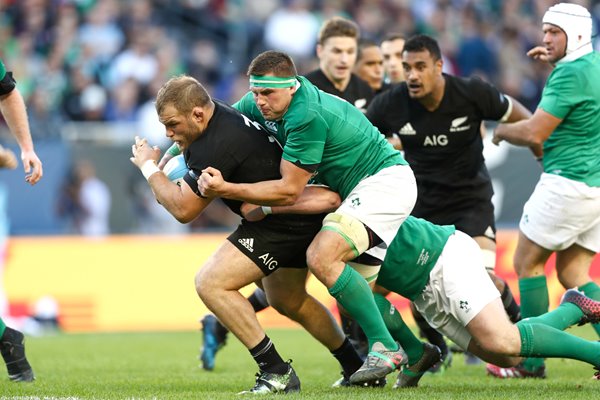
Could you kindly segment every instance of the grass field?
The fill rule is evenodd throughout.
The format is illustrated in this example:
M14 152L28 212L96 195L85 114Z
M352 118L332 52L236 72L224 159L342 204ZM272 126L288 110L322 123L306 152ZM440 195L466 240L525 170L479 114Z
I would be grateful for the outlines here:
M216 369L211 372L200 370L197 359L200 337L199 332L179 332L173 333L71 334L66 334L28 339L26 343L27 354L37 376L36 381L30 384L9 382L4 370L4 378L0 379L0 399L230 399L236 397L236 393L253 386L256 367L248 353L235 338L230 337L228 345L218 354ZM329 386L339 377L340 369L333 357L303 330L268 330L283 357L294 359L293 364L302 382L302 392L291 398L314 399L346 399L350 398L389 399L533 399L557 399L566 400L599 398L600 382L590 379L593 373L592 367L580 362L568 360L551 360L547 361L548 375L547 380L497 380L485 375L484 365L465 366L462 355L456 355L452 367L441 375L425 375L419 388L399 391L391 389L396 374L390 375L387 387L382 389L333 389ZM591 338L595 337L590 327L572 329L575 334Z

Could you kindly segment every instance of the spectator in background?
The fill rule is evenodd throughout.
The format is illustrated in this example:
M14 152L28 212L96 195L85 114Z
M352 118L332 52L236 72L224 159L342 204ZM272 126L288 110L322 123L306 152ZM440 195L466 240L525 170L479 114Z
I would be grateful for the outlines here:
M109 189L107 185L97 177L94 165L88 160L81 160L75 164L64 185L59 203L59 207L58 211L60 215L69 219L71 223L71 229L74 233L90 237L102 237L110 234L109 223L109 215L111 204L111 197Z
M299 66L299 70L303 70L303 66L312 58L315 40L316 40L319 28L318 20L310 10L310 0L290 0L283 3L282 6L275 10L267 20L265 24L264 40L266 48L281 50L291 55Z

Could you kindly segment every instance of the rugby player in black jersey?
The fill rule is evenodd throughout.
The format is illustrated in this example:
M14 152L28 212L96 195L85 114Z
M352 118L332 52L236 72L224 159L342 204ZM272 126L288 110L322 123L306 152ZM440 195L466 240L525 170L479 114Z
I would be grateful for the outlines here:
M477 78L461 78L442 73L443 61L438 43L431 37L424 35L417 35L406 41L402 54L404 72L406 81L375 97L368 109L367 116L376 127L386 136L397 135L400 139L406 158L415 172L418 186L418 199L411 214L437 224L452 224L475 239L481 248L485 266L501 294L506 310L514 323L520 318L520 311L507 284L494 274L496 254L494 210L492 202L493 189L490 177L484 162L481 126L483 120L493 120L503 122L512 122L528 118L531 114L522 104L498 91L495 87ZM416 317L421 329L427 338L447 353L448 349L441 335Z
M339 17L334 17L324 22L322 26L319 35L317 47L317 55L319 59L319 68L305 75L315 86L326 92L337 96L349 102L365 113L365 111L374 94L369 84L361 79L352 72L356 62L360 32L358 26L352 21Z
M261 284L265 290L269 303L283 314L298 322L330 350L342 365L345 376L349 376L361 366L362 361L337 324L328 309L305 291L307 247L321 227L323 214L301 215L284 214L287 207L271 207L272 215L258 222L243 220L237 228L206 262L196 275L196 289L202 301L217 317L249 350L259 368L255 386L248 393L294 392L300 390L300 382L289 362L285 363L258 322L254 311L246 299L239 293L239 289L253 282ZM282 151L275 141L261 126L227 105L212 99L200 83L192 77L183 76L169 80L157 94L156 107L160 120L166 127L166 134L183 152L189 172L184 178L185 184L179 186L169 180L157 167L161 149L150 146L145 139L136 138L132 150L132 161L144 174L157 200L181 223L190 222L203 212L213 199L201 196L196 179L207 166L217 167L230 182L250 183L281 178L279 168ZM321 213L339 206L339 196L332 192L330 197L324 202L321 197L301 196L299 202L305 201L312 208L317 200ZM241 215L242 202L224 199L231 210ZM323 187L308 186L305 194L328 190ZM297 201L294 208L301 211Z

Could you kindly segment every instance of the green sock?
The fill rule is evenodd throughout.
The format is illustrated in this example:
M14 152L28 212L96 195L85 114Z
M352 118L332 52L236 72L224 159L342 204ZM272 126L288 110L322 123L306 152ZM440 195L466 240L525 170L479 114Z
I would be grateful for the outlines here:
M519 288L521 299L521 312L522 318L525 318L538 316L548 312L549 303L549 299L546 276L542 275L537 277L523 278L519 279ZM522 363L524 368L530 371L534 371L540 368L544 365L544 360L540 358L527 358Z
M567 358L574 359L586 362L596 366L600 364L600 342L586 340L576 336L572 335L550 326L537 323L531 323L530 320L522 320L516 324L519 330L521 338L521 356L528 357L548 357Z
M375 293L374 296L375 302L386 326L391 335L402 347L406 351L409 361L409 365L412 365L420 360L424 352L423 345L421 341L417 338L403 320L401 315L397 309L381 294Z
M381 342L388 350L398 350L398 345L388 331L375 303L371 289L363 277L348 265L346 265L342 273L332 287L328 289L329 293L338 301L359 324L368 338L370 347L376 342Z
M544 275L535 277L518 279L521 302L521 310L522 318L524 318L541 315L548 312L549 302L549 298L546 278Z
M595 282L591 281L583 285L579 286L579 290L583 292L587 297L600 301L600 287ZM599 337L600 335L600 324L596 323L597 324L592 324L592 326L596 332Z
M579 322L579 321L584 315L579 307L572 303L562 303L554 310L536 317L531 317L527 318L528 323L534 324L537 323L553 327L554 329L564 330Z
M2 337L6 328L6 326L3 320L2 319L1 317L0 319L0 338Z

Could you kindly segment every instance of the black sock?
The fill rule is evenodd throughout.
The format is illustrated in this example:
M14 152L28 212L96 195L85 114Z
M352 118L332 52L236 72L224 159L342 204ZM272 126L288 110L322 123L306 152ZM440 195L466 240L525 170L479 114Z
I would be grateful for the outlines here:
M267 300L265 292L262 289L258 288L248 297L248 300L254 309L255 313L259 312L270 306Z
M430 343L435 345L439 347L443 356L448 353L448 348L443 336L436 329L432 328L420 313L416 309L412 303L411 304L410 308L416 323L419 328L420 334L421 337L426 339Z
M504 307L511 321L515 323L521 320L521 312L520 307L517 303L513 296L510 288L506 282L505 282L503 293L502 291L501 297Z
M255 347L249 350L256 363L258 364L260 371L278 374L285 374L288 370L288 365L283 360L275 348L269 337L265 335L262 341Z
M363 362L356 351L354 347L350 342L348 338L345 338L344 342L338 349L331 351L332 355L336 358L342 367L343 368L344 376L348 377L361 367Z

